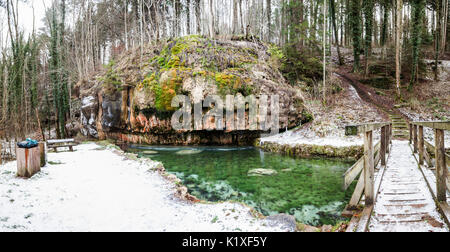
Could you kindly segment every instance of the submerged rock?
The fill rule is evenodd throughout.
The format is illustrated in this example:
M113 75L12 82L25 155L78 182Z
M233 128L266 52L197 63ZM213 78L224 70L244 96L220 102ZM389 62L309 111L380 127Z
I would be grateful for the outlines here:
M157 151L147 150L149 151L145 151L141 152L142 154L149 155L154 155L159 153Z
M199 154L203 151L201 150L182 150L175 153L178 155L192 155Z
M248 172L248 176L273 176L278 174L278 172L274 170L270 169L265 169L259 168L261 169L255 169L251 170Z
M268 220L269 225L274 226L280 225L280 224L287 228L291 230L296 230L297 228L297 223L295 217L291 215L285 214L276 214L278 215L273 215L266 218L267 222Z

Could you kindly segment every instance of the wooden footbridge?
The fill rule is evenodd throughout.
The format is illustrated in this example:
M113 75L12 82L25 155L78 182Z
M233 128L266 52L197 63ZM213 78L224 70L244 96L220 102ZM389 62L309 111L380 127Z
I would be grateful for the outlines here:
M401 116L391 116L392 122L355 125L346 126L346 135L364 134L364 156L351 167L344 175L344 189L348 189L357 180L353 195L342 215L352 217L347 232L393 232L400 231L423 232L449 232L450 222L449 192L450 186L448 173L449 155L445 152L444 139L444 132L450 130L450 122L415 122L407 123ZM424 137L424 128L434 129L435 144L428 143ZM378 143L374 144L374 133L381 139Z

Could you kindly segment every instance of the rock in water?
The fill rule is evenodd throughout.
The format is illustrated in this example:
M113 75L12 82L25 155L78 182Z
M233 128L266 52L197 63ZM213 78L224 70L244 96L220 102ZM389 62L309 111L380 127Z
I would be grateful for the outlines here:
M255 169L251 170L248 172L248 176L273 176L278 174L278 172L274 170L270 169L265 169L259 168L261 169Z
M149 155L153 155L158 154L158 152L150 150L146 151L143 151L142 154Z
M175 154L180 155L193 155L198 154L202 152L202 150L183 150L179 151Z

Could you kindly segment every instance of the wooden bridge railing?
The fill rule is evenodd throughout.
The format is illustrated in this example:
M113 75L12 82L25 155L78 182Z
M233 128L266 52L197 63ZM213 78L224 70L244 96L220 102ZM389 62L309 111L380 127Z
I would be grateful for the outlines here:
M356 208L361 198L363 191L365 195L365 205L368 206L373 205L375 196L375 178L374 174L376 165L381 161L381 165L386 166L386 154L389 153L389 146L392 140L392 123L388 122L384 123L373 123L357 125L352 125L346 126L346 135L358 135L363 132L364 136L364 156L353 165L344 175L344 189L347 189L360 173L361 174L347 209L351 210ZM380 142L374 145L373 142L373 131L377 130L381 128L381 137Z
M445 151L444 132L450 130L450 121L441 121L439 122L414 122L410 123L410 142L413 146L414 153L419 153L419 164L423 165L425 160L430 168L433 166L432 160L427 151L426 146L430 151L434 151L436 163L436 178L437 200L441 202L446 202L447 200L446 194L448 189L450 189L450 181L447 165L450 159L450 156ZM424 139L424 127L432 128L435 132L435 144L433 145Z

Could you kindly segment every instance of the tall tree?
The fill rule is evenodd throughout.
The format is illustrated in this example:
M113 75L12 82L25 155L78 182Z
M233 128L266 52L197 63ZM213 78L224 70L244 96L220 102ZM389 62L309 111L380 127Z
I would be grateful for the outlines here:
M233 0L233 23L232 21L233 34L235 34L239 33L238 11L238 0Z
M209 0L210 16L209 28L210 32L210 36L211 38L215 38L215 17L214 4L214 0Z
M441 6L442 0L436 0L436 23L435 42L435 68L434 66L435 81L438 81L439 68L439 63L441 36L441 25L442 13Z
M271 27L272 23L271 24L272 14L272 4L271 0L266 0L266 4L267 22L267 41L271 42L271 37L272 31Z
M174 37L176 37L180 35L180 22L181 8L181 4L180 0L175 0L174 6L175 10L174 25Z
M187 29L187 34L191 34L191 28L190 30L191 22L191 18L190 14L191 8L191 0L186 0L186 15L187 23L186 21Z
M197 34L201 34L201 0L195 0L195 10L196 22L196 26Z
M363 7L364 5L364 11L365 23L364 21L365 27L365 38L364 42L365 62L365 68L364 73L366 77L368 76L369 68L369 62L371 54L372 41L373 27L373 18L374 4L373 0L364 0Z
M343 65L344 64L343 59L341 55L338 34L338 29L336 23L336 15L335 0L329 0L330 2L330 14L333 27L333 31L335 38L338 56L339 65Z
M401 0L396 0L396 27L395 44L395 48L396 54L395 58L396 66L396 82L397 96L401 98L400 85L401 87L400 73L401 75L400 69L401 65L400 61L401 61L401 45L402 23L402 15L403 1Z
M424 12L425 4L425 0L414 0L411 2L412 6L412 15L411 13L412 21L412 33L411 37L412 43L412 59L411 78L409 88L410 91L413 86L418 80L419 71L418 68L420 49L422 41L422 29Z
M361 42L361 29L360 22L361 4L360 0L350 0L350 19L352 30L353 50L354 60L353 67L353 71L355 72L359 71L360 67Z
M382 56L384 60L386 57L386 48L388 33L389 11L390 13L391 0L383 0L382 3L383 12L383 16L381 32L380 39L381 45L383 49L383 53Z

